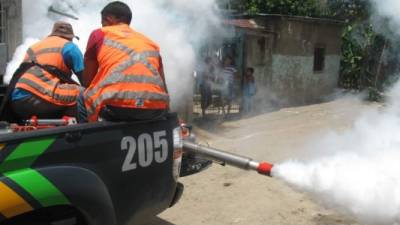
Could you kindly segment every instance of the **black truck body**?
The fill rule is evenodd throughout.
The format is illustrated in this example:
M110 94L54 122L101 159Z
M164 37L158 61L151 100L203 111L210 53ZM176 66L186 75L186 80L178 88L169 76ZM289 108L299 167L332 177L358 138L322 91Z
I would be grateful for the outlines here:
M90 124L82 124L25 132L0 134L0 224L50 224L54 221L68 220L70 216L67 211L75 214L71 224L106 225L116 225L141 224L147 218L155 216L171 206L180 198L184 187L176 181L179 173L182 149L179 131L179 122L176 114L170 114L165 119L143 122L101 122Z

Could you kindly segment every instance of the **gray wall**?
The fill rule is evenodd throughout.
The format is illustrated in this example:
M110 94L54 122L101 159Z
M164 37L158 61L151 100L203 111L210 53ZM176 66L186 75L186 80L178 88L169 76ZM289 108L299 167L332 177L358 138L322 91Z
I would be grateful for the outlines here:
M6 22L5 27L5 44L0 45L0 75L4 74L5 70L6 64L12 57L15 50L22 42L22 0L1 0L2 6L4 7L5 11Z
M259 22L269 30L268 34L264 31L257 34L249 35L246 39L246 48L247 52L246 61L246 66L254 67L259 91L258 96L259 101L263 102L273 101L282 106L297 105L311 103L320 100L327 95L331 94L337 86L340 66L342 24L320 20L315 20L300 18L293 18L277 16L272 17L264 18ZM314 48L321 46L325 48L325 59L324 70L319 72L314 72ZM265 46L260 45L260 38L265 38Z
M9 7L7 11L8 13L8 23L7 42L9 49L8 54L9 58L11 58L15 50L22 42L22 35L23 37L22 28L22 0L12 0L13 4Z
M254 106L256 111L262 111L267 108L269 108L271 103L274 99L274 95L272 95L270 86L272 81L272 70L273 52L274 36L270 34L259 34L248 32L245 38L245 66L254 68L255 72L254 74L257 85L257 94L255 97L255 102Z

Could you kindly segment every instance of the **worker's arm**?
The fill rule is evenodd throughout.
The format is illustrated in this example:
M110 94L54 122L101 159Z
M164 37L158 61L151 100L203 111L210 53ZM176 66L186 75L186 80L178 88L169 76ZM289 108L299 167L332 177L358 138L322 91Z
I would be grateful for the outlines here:
M98 64L97 60L87 59L85 59L85 69L83 75L82 85L85 87L88 87L94 78L97 73L98 69Z
M89 38L85 55L84 61L85 65L85 69L83 73L83 79L82 85L86 87L88 87L91 83L95 77L97 73L99 68L99 64L97 58L97 56L98 52L102 45L104 40L104 33L99 29L97 30L93 31Z
M162 63L162 59L160 56L160 68L159 73L163 81L165 88L166 93L168 93L168 90L165 76L164 72L163 61Z
M84 65L82 52L80 50L77 45L72 42L69 42L63 47L62 54L65 65L76 74L81 84L82 84L82 74L84 70Z

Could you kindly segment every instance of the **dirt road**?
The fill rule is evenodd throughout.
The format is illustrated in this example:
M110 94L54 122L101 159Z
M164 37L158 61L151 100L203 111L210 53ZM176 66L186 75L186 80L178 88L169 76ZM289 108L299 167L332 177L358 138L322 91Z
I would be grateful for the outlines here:
M160 215L156 220L148 223L154 225L204 225L266 225L322 225L357 224L352 220L320 206L317 199L312 199L305 194L292 189L280 181L272 178L263 177L254 173L217 165L213 165L213 167L200 174L181 179L185 186L184 195L178 205ZM307 158L308 154L305 146L329 130L339 132L351 128L353 122L363 110L376 106L362 103L354 99L346 98L327 103L303 107L283 109L279 111L247 119L224 123L214 129L207 126L207 130L200 129L196 130L201 140L213 146L258 159L262 159L277 163L294 158Z

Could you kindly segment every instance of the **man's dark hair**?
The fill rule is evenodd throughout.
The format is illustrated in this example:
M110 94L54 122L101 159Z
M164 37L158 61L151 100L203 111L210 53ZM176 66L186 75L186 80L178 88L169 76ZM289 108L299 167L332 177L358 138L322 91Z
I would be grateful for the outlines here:
M101 12L102 17L104 18L108 16L113 16L118 20L121 22L125 23L130 24L132 19L132 12L128 5L122 2L118 1L114 1L105 6Z
M253 69L255 68L249 67L246 69L251 72L253 74L255 70Z

